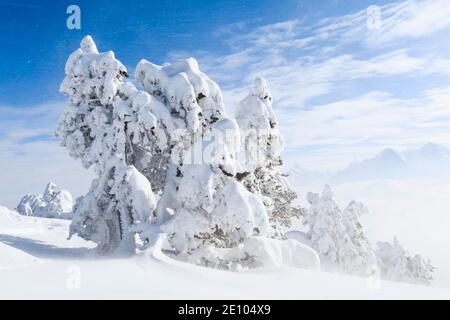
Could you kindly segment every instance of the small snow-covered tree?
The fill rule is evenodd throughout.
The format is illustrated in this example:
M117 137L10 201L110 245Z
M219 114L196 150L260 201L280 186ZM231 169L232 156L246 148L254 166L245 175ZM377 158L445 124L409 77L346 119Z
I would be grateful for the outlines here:
M424 284L428 285L432 282L434 268L429 261L424 260L420 255L416 255L412 256L404 249L396 238L394 238L393 243L385 242L378 242L375 251L377 259L383 278L393 281L406 282L417 284Z
M324 189L321 195L312 193L308 193L307 197L310 207L304 221L310 228L308 235L313 247L326 262L343 270L349 273L356 274L364 274L375 265L375 258L369 242L365 236L361 225L358 220L359 217L366 209L361 203L351 202L347 208L342 213L334 200L331 188L327 185Z
M43 194L25 195L20 201L16 208L17 212L23 215L50 218L56 218L69 219L73 208L73 202L71 194L65 190L60 190L56 184L49 182L46 187Z
M256 78L249 93L239 104L236 111L236 118L241 134L241 147L237 156L239 163L237 176L248 190L259 195L262 199L270 214L270 219L273 227L281 232L280 226L290 227L293 217L299 217L304 213L302 209L294 204L297 195L291 188L288 181L281 171L282 162L281 155L283 148L283 140L278 128L278 121L272 108L272 95L264 78Z
M374 253L371 244L366 235L363 227L359 220L361 216L368 213L368 209L363 203L355 201L351 201L344 210L342 214L342 220L348 235L352 242L353 246L351 253L351 256L346 260L351 262L344 268L349 269L355 268L360 272L371 271L376 264L375 254Z
M134 253L134 237L130 227L135 224L149 220L156 205L149 181L134 167L144 163L151 157L152 151L145 142L155 139L153 131L156 125L156 120L150 110L151 98L147 93L138 90L124 79L128 76L126 69L114 56L113 52L99 53L91 37L87 35L81 42L81 47L72 53L67 62L65 70L66 76L61 86L61 91L70 98L70 102L61 117L56 134L62 141L62 145L69 149L71 156L80 159L85 167L93 166L99 177L92 182L89 193L77 201L74 211L74 216L70 229L70 235L77 234L85 239L95 241L98 245L99 252L106 253L118 252L125 253ZM131 195L139 195L138 199Z
M272 109L272 95L264 78L259 77L255 79L253 85L248 94L239 104L236 111L236 120L241 131L242 146L238 156L243 168L253 171L261 167L279 167L282 163L281 156L281 152L283 148L283 141L278 129L278 121Z

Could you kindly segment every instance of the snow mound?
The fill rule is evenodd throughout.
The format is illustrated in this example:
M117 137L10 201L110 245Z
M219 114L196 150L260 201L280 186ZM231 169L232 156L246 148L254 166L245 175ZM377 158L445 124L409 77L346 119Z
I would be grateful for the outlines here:
M12 211L7 208L3 206L0 206L0 226L4 227L12 223L17 222L20 220L20 215L16 212Z
M53 218L70 219L73 206L73 201L72 196L67 190L60 190L56 184L49 182L47 185L43 194L33 194L25 195L19 202L16 209L18 213L28 216L32 216L48 218Z

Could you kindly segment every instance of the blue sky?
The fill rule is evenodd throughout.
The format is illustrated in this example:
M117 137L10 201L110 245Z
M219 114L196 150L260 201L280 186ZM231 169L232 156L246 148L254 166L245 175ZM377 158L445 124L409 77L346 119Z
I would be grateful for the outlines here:
M65 100L57 90L64 76L64 63L70 53L77 48L82 37L87 34L92 35L100 51L114 50L117 58L131 71L142 57L158 64L190 55L196 57L202 69L222 87L228 110L232 108L245 94L253 77L265 76L274 94L274 107L282 125L287 147L285 154L289 161L311 169L332 170L344 167L353 160L369 156L386 147L404 149L430 142L450 146L450 38L450 0L394 1L309 1L304 0L214 1L10 1L0 0L0 38L2 42L0 61L0 201L11 206L21 194L41 191L47 180L53 180L78 195L86 190L90 175L66 154L52 134ZM66 9L69 4L77 4L81 9L81 30L66 29ZM371 5L378 5L381 15L379 27L369 29L367 8Z
M123 63L132 69L143 56L157 63L164 63L169 52L184 51L191 52L199 49L223 54L229 51L226 39L218 32L234 24L245 22L247 28L271 24L296 18L305 21L314 21L321 17L344 13L351 10L367 7L366 1L322 1L318 4L312 1L286 0L282 1L264 0L229 0L211 1L207 0L185 1L74 1L7 1L1 0L0 11L2 19L0 26L0 38L4 49L0 53L0 103L18 106L25 106L62 98L57 91L63 75L63 66L68 55L77 47L81 37L86 34L91 34L99 46L105 50L113 50ZM66 26L66 8L71 4L76 4L80 7L82 16L81 30L69 30ZM17 89L18 84L22 90Z

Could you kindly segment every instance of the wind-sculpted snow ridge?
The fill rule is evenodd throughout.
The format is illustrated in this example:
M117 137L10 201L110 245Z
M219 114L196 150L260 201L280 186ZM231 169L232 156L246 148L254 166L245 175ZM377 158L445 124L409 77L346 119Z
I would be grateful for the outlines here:
M433 278L433 273L434 268L429 261L425 261L420 255L410 256L395 239L393 244L386 242L378 242L375 250L371 245L359 220L362 215L369 211L361 202L352 201L342 212L333 198L333 193L330 187L326 185L321 195L309 192L307 196L310 207L303 222L308 226L309 230L306 235L306 239L318 253L323 264L332 270L340 270L346 273L357 275L377 275L387 280L398 281L420 284L430 284Z
M299 268L313 270L320 270L320 261L316 252L307 246L297 241L291 240L281 241L263 237L253 237L248 239L238 246L227 250L214 248L210 248L210 255L216 254L225 261L240 261L248 259L252 256L258 256L257 266L272 267L286 267ZM149 257L153 260L168 265L180 267L185 267L183 263L168 257L164 252L164 248L166 241L167 233L159 233L155 238L153 243L148 248L141 256L145 257ZM243 265L240 263L233 266L236 270L241 270Z
M263 250L280 250L279 256L289 256L290 250L310 259L303 264L316 268L318 261L308 248L282 240L282 225L289 225L291 219L300 215L303 211L291 204L296 196L290 189L280 170L282 144L275 116L271 107L271 94L264 79L258 78L248 97L241 104L242 117L236 121L226 115L220 87L201 72L196 61L192 58L161 66L142 60L136 68L135 76L146 91L139 90L127 79L128 73L112 52L99 53L91 37L87 36L82 40L81 45L69 58L66 65L66 75L60 90L71 99L61 118L56 134L73 157L81 160L85 167L94 166L98 176L92 183L89 193L78 200L75 206L71 232L98 244L98 252L133 254L136 250L135 234L140 236L139 249L145 249L152 245L156 235L162 233L166 235L162 248L164 253L183 261L226 269L264 265L270 259L261 258ZM241 147L247 136L246 129L257 130L257 144L266 151L262 160L245 155L259 146ZM269 249L270 245L254 245L269 241L257 239L271 239L281 243L273 246L281 249ZM248 246L258 248L258 254L252 253ZM245 154L244 160L238 154ZM247 113L245 107L253 112Z
M70 219L71 217L73 206L73 202L71 194L65 190L60 190L56 184L49 182L47 185L43 194L35 194L25 195L19 202L16 209L18 213L28 216L32 216L48 218Z

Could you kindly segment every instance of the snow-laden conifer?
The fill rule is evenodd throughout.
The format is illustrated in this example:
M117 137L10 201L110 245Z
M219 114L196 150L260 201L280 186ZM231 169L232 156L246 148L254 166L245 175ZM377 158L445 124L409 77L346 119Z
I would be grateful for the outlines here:
M87 36L82 41L79 49L73 52L67 61L65 69L66 76L61 86L61 90L70 100L60 119L56 134L73 157L80 159L85 167L93 166L98 176L92 183L88 194L78 199L74 209L74 217L71 225L70 232L97 243L99 251L103 253L119 252L126 254L134 253L134 236L130 229L133 224L149 221L156 204L150 183L144 175L136 169L135 165L144 165L154 151L147 147L147 142L154 139L153 131L156 125L156 119L150 110L151 98L147 93L137 90L127 79L127 70L115 57L113 52L99 53L91 37ZM133 195L139 195L136 199Z
M359 221L359 217L367 210L363 204L354 201L349 204L343 213L333 199L333 194L331 189L327 184L321 194L308 193L307 198L310 206L304 221L309 227L308 237L313 247L326 264L352 274L364 274L372 269L376 263L372 248Z
M425 260L422 256L417 254L413 256L411 255L402 247L397 238L394 238L393 242L378 242L376 246L376 251L375 251L377 259L381 272L383 278L393 281L407 282L415 284L424 284L428 285L432 282L434 268L429 260Z
M282 163L281 154L283 150L283 140L279 130L279 124L272 107L272 95L265 79L260 77L255 79L253 85L248 94L239 104L236 111L236 120L239 126L241 137L241 145L237 157L239 161L237 176L248 190L262 198L269 213L270 220L273 227L280 233L282 227L289 227L293 219L302 216L303 210L293 202L298 196L291 188L287 179L282 173Z

